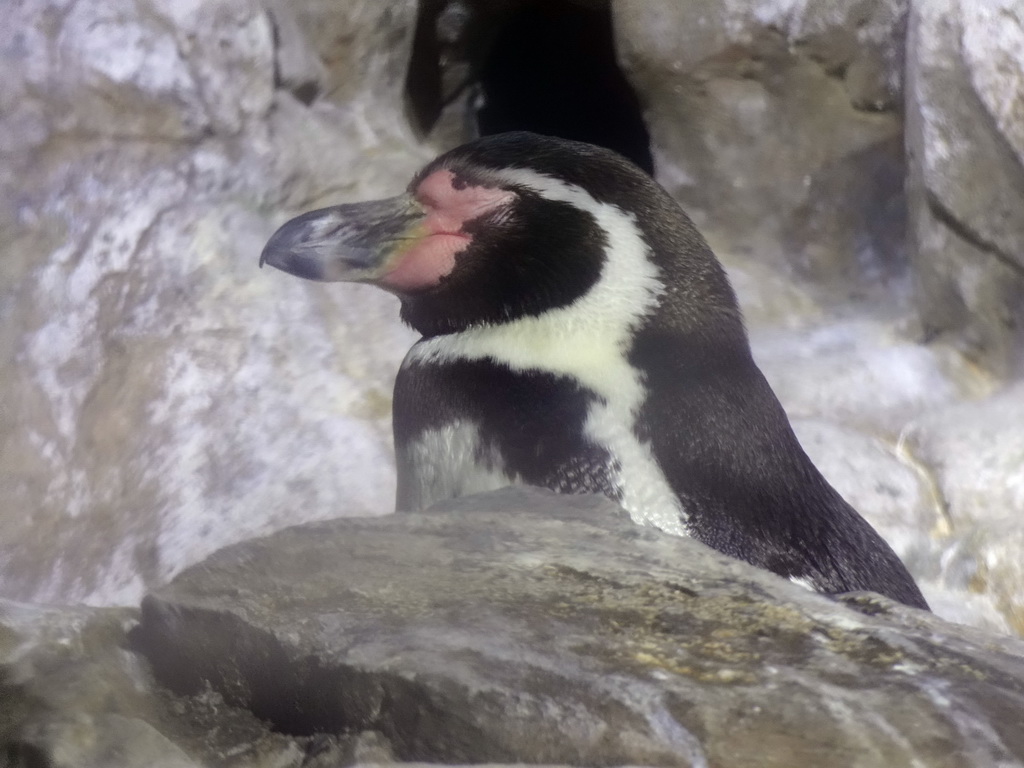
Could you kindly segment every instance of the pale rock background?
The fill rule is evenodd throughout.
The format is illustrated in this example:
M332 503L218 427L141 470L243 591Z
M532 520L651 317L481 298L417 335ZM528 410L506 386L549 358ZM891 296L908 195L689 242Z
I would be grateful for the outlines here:
M263 242L288 213L315 206L322 197L362 199L397 187L434 152L420 150L400 115L405 59L416 12L412 4L362 5L332 19L334 33L360 31L333 63L351 75L342 101L302 104L284 85L339 89L328 77L296 55L310 50L295 18L243 0L167 4L83 0L67 3L21 2L3 27L3 230L3 348L0 472L4 502L0 582L9 597L57 602L136 603L144 589L227 543L291 523L338 514L381 514L393 505L389 416L390 378L411 337L394 320L395 302L375 291L332 292L304 282L275 279L255 268ZM386 45L387 57L366 56Z
M490 36L523 2L211 0L157 4L141 0L18 0L8 6L0 33L0 438L0 595L25 601L132 605L148 590L224 545L309 519L387 513L394 495L388 407L394 372L413 335L399 325L395 300L369 288L315 285L255 268L264 239L288 216L322 205L395 193L428 158L472 135L473 88L450 98L431 134L414 128L405 91L407 70L435 66L443 83L472 72ZM1024 9L1012 0L725 1L611 0L619 60L640 98L660 181L685 205L730 270L748 320L756 356L793 418L799 437L825 473L902 554L939 614L1004 632L1024 632L1024 99ZM421 38L435 28L444 45L414 49L418 13Z

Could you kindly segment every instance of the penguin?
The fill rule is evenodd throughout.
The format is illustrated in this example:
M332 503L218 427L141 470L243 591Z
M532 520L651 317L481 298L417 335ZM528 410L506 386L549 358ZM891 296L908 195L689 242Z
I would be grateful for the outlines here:
M609 149L531 133L511 132L483 137L444 153L416 174L405 193L385 200L335 206L303 214L284 224L266 244L259 261L308 280L371 283L399 297L402 320L422 336L407 354L395 380L393 411L398 511L418 510L447 499L515 484L540 486L561 493L598 493L620 503L636 522L692 537L723 553L831 595L858 590L874 591L912 607L928 607L912 577L887 543L828 483L804 453L780 404L753 359L737 300L721 265L684 211L650 176Z

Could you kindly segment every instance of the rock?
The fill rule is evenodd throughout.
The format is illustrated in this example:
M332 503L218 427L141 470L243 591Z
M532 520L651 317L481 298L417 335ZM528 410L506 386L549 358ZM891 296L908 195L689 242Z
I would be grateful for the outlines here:
M804 763L811 752L831 765L1018 765L1024 752L1017 725L1024 672L1022 643L957 626L865 593L835 603L687 540L636 526L613 504L597 497L564 497L527 489L511 489L451 503L425 513L308 524L223 550L145 601L141 625L132 609L46 608L0 601L0 749L12 766L304 768L417 761L603 763L755 766Z
M797 332L769 328L755 329L751 335L752 347L758 364L791 417L816 418L867 429L896 439L905 425L922 412L956 402L963 396L984 387L957 358L915 343L902 336L890 322L874 318L843 318L827 317L815 326Z
M163 768L199 768L197 764L169 740L144 721L117 715L107 715L98 717L82 716L75 719L27 729L23 741L18 746L23 761L28 764L37 756L46 760L45 765L55 768L131 768L148 765Z
M821 472L851 505L886 539L913 574L933 611L945 619L1003 633L1021 633L1013 602L1006 599L1006 590L1019 591L1020 569L997 568L985 569L977 564L986 560L965 543L978 537L962 535L937 484L931 465L915 452L914 440L903 439L895 443L850 427L812 419L794 419L793 426L800 442ZM1022 541L1012 538L1002 543L1001 553L1016 565L1013 553L1020 553ZM978 578L983 569L989 580Z
M1019 118L1024 107L1024 22L1019 5L1009 0L997 0L980 6L960 0L959 9L962 15L963 31L962 38L964 59L970 70L972 86L1019 161L1024 162L1024 122Z
M979 363L1004 376L1019 370L1024 359L1024 120L1020 120L1024 61L1020 40L1024 40L1024 9L1011 0L980 4L953 0L914 4L911 14L907 61L907 142L910 164L907 192L911 226L909 230L917 303L927 335L947 334Z
M759 260L771 259L848 295L857 284L876 283L881 276L899 274L903 240L901 119L899 111L905 1L787 3L783 2L732 3L617 0L613 5L620 62L643 100L658 177L705 231L731 248L753 248Z
M1019 426L1024 422L1024 385L1017 384L996 396L923 416L908 430L908 439L915 453L933 469L951 523L953 536L941 577L951 585L968 591L991 594L1013 631L1024 634L1024 522L1024 437Z
M386 743L367 735L298 739L271 732L247 712L227 706L219 695L208 690L189 698L170 698L154 682L144 660L128 650L127 629L137 622L138 610L44 607L0 601L0 754L4 755L3 765L15 768L43 765L60 768L188 768L203 766L242 768L315 768L364 758L384 762L389 754ZM329 756L339 759L337 763L317 762Z
M98 610L42 608L0 602L0 687L5 705L0 720L0 743L14 766L43 764L57 768L127 768L146 765L191 768L198 765L144 719L152 710L152 697L144 693L145 677L135 657L121 649L127 625L134 621L138 611L123 609Z
M325 90L328 75L324 63L316 54L305 31L301 26L293 11L284 0L267 0L268 19L272 22L275 45L275 82L278 87L286 89L299 101L305 104L312 104Z
M370 2L363 0L339 4L330 0L303 0L299 2L283 2L276 0L277 13L290 12L307 43L309 51L320 61L324 72L322 97L332 102L365 113L361 116L373 126L379 118L371 112L382 106L389 112L394 112L403 126L406 122L401 116L409 59L416 21L417 0L389 0L385 2ZM373 92L373 98L367 99L368 92Z
M145 590L222 545L345 507L354 514L389 510L394 495L389 417L390 381L412 337L397 323L395 300L371 290L335 291L258 272L261 245L281 220L315 204L393 194L434 151L420 147L403 124L400 81L387 91L373 73L405 71L411 33L397 4L354 3L341 21L349 38L332 37L337 66L364 55L363 43L388 41L344 91L344 107L318 99L307 106L293 96L311 77L333 93L330 76L295 55L320 5L275 4L272 18L257 0L217 0L160 6L138 0L64 2L25 0L0 31L0 50L9 64L0 75L0 141L11 162L0 163L0 453L0 481L7 503L0 515L0 582L4 595L26 600L133 604Z
M209 686L229 704L247 710L285 735L372 729L387 736L399 760L448 763L497 761L535 763L768 766L825 762L838 766L917 765L1018 765L1024 760L1019 718L1024 702L1024 644L955 625L871 595L852 595L839 604L693 542L632 524L626 514L603 498L558 496L528 489L511 489L451 502L423 513L307 524L223 550L147 598L131 643L150 660L158 680L179 695L195 695Z
M914 423L908 435L919 455L933 467L941 478L940 486L947 504L958 519L965 521L1001 520L1019 520L1024 512L1024 474L1021 470L1024 453L1024 438L1018 426L1024 421L1024 385L1016 384L995 396L980 401L964 403L935 413L924 415Z
M726 269L729 280L735 292L749 331L768 329L777 334L792 331L795 336L803 335L827 320L827 312L806 282L793 277L749 255L739 255L712 241L710 245Z

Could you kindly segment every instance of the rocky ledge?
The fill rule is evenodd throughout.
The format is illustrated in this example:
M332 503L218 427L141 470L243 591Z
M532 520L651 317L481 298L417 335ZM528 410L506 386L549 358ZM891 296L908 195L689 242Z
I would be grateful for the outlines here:
M1024 764L1024 642L963 627L868 594L853 594L835 602L689 541L637 526L618 507L598 497L566 497L525 489L512 489L452 502L423 513L311 523L223 549L146 598L140 611L97 609L47 611L8 603L2 608L3 710L0 733L9 764L61 766L336 766L380 762L723 766L1007 766Z

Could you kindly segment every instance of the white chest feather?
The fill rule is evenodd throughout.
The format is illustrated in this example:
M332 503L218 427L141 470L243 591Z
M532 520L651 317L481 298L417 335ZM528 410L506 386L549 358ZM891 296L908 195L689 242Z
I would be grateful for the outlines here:
M503 459L497 452L485 448L476 425L467 421L457 421L440 428L426 431L404 448L398 460L404 464L408 485L402 489L403 498L399 498L399 508L410 510L424 509L440 501L501 488L519 483L519 479L505 470Z
M686 534L686 514L654 457L650 444L636 437L635 422L646 395L642 372L630 365L627 357L633 332L654 309L665 290L632 214L596 200L582 189L527 170L501 171L504 180L530 188L548 199L566 201L591 213L607 237L607 257L598 283L571 305L508 323L486 326L421 342L410 353L405 363L441 363L460 360L489 360L515 371L540 371L567 377L596 395L586 417L585 433L592 442L606 449L618 465L613 484L621 490L622 503L636 522L653 525L670 533ZM472 425L461 424L423 436L423 445L409 449L422 453L424 481L440 493L467 484L484 491L503 478L503 486L516 480L505 475L498 455L480 465Z

